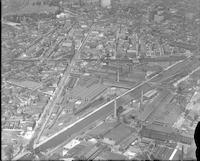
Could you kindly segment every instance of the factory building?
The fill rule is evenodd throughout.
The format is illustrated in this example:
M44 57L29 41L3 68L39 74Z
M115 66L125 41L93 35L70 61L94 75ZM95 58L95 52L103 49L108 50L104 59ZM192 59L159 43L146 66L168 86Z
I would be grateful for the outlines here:
M101 4L101 0L63 0L63 4L66 5L73 6L71 7L79 6L77 7L88 5L86 6L90 5L89 6L93 5L96 6L100 6Z
M141 0L111 0L112 5L116 5L114 6L118 5L125 6L130 6L135 4L133 3L140 1L141 3Z
M66 4L74 6L78 5L77 6L91 5L105 7L110 7L111 5L111 0L63 0L63 3Z
M141 132L141 136L147 138L149 138L162 141L167 141L171 140L173 141L182 143L187 145L191 145L192 143L192 139L191 137L179 134L174 128L169 127L165 127L161 125L158 125L152 124L148 126L142 128Z

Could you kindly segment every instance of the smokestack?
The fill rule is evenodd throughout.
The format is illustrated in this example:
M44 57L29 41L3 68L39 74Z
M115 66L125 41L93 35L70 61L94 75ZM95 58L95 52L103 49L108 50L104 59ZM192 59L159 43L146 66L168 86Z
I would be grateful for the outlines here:
M184 155L184 146L182 145L181 157L180 160L183 161Z

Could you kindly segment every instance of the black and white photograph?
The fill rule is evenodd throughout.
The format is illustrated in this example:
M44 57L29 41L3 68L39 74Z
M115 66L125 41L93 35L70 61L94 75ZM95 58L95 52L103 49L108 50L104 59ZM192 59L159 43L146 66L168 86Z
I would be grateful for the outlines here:
M57 160L67 161L82 160L190 160L200 161L200 0L0 0L1 4L1 147L1 161L17 161L28 160L32 161Z

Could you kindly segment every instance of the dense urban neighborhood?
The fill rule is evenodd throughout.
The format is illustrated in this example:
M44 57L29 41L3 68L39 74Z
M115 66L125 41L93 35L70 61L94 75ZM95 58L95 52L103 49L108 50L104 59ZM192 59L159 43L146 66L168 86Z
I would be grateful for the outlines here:
M1 92L2 160L121 160L196 160L195 152L196 148L193 137L195 128L200 119L200 0L194 0L64 0L2 0L2 21L1 54L2 61L1 68L2 79Z

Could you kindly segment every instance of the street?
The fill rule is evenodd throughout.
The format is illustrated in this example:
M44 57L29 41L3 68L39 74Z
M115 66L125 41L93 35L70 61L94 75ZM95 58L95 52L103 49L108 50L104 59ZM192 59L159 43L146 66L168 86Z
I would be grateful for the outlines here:
M192 61L187 59L178 63L177 63L166 70L162 71L161 73L156 75L150 79L143 82L129 90L123 94L108 102L84 117L60 131L56 134L46 140L35 146L35 150L40 150L42 151L50 148L55 147L62 143L68 137L71 135L80 131L81 127L89 126L89 123L91 123L96 120L101 118L103 116L107 116L113 112L114 112L113 105L114 101L119 99L124 96L130 93L132 93L136 91L147 84L149 82L160 82L174 75L176 73L183 69L180 67L182 67L191 63L191 62Z

